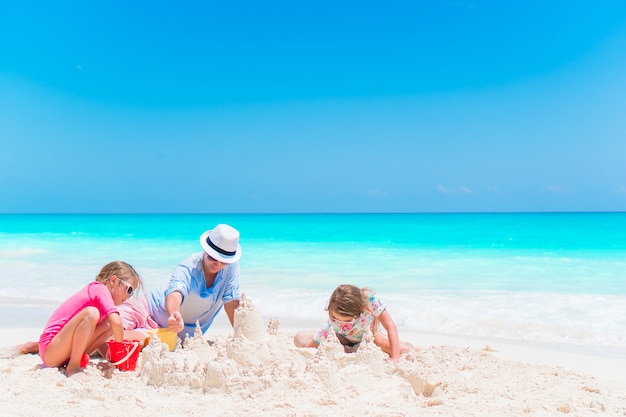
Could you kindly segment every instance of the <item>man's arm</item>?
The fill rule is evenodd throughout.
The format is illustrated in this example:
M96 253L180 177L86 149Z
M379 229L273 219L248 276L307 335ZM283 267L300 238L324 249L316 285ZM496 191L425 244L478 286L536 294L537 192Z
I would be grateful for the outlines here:
M234 327L234 315L235 309L239 307L239 300L234 300L224 304L224 309L230 321L232 327L233 325Z

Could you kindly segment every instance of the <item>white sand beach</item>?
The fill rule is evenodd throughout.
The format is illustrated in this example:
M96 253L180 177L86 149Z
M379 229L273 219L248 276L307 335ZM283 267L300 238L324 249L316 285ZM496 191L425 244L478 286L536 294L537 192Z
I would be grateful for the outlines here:
M266 324L251 303L237 310L235 331L223 322L217 323L206 335L190 338L185 345L172 352L155 338L142 350L136 371L123 372L94 357L85 370L87 378L80 382L67 378L57 369L42 369L37 355L10 355L11 349L17 342L37 339L40 328L3 329L0 389L1 415L39 417L54 415L90 416L201 416L212 415L235 416L247 415L264 416L423 416L626 415L626 360L622 357L552 349L483 339L400 332L401 338L419 347L418 351L403 356L396 367L374 344L365 342L357 353L346 354L340 345L331 340L316 349L296 349L291 341L296 329L271 320Z

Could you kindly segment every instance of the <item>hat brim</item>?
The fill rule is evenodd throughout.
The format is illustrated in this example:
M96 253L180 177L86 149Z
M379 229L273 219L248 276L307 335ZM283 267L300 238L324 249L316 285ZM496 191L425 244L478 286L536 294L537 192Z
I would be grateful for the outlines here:
M240 244L238 244L235 254L231 256L225 255L217 251L207 244L207 239L209 235L212 230L208 230L201 235L199 240L202 247L205 252L214 259L227 264L234 263L240 259L242 250Z

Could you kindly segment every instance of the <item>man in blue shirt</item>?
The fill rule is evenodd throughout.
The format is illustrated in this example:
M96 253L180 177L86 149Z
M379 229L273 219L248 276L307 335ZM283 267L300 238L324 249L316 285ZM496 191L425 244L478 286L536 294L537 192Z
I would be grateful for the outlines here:
M137 297L128 300L118 307L124 323L125 337L142 340L148 336L147 330L155 328L168 328L177 333L183 340L188 335L193 335L198 321L202 332L206 332L223 306L232 326L234 322L234 311L239 305L240 296L239 285L239 277L240 273L238 261L241 256L241 248L239 244L239 231L223 223L202 234L200 240L203 251L191 255L182 260L173 271L168 287L151 291L144 297Z

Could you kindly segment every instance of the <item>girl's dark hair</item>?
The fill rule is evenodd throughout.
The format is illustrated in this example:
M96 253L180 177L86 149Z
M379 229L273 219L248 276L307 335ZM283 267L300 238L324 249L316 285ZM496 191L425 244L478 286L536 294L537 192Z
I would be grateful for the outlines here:
M327 310L334 312L342 316L351 317L357 317L364 311L367 299L366 291L372 291L367 288L361 288L348 284L342 284L335 289L331 295L329 300Z

